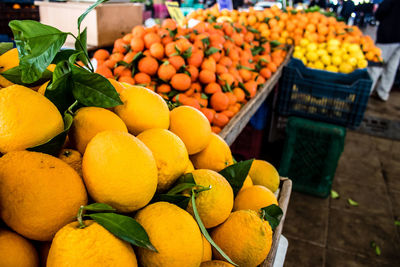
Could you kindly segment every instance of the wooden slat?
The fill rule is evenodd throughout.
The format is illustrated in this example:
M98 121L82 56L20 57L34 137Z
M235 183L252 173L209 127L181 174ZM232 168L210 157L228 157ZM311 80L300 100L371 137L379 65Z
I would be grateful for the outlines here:
M292 53L293 48L291 47L287 54L285 59L283 63L279 67L275 73L271 76L253 98L242 107L241 109L230 121L222 130L219 134L230 146L235 140L249 121L250 119L258 109L276 85L282 73L283 67L288 63Z
M273 239L271 248L267 258L266 259L260 266L263 267L272 267L274 262L277 251L278 246L284 223L292 189L292 182L291 180L287 178L281 177L281 182L282 184L279 199L279 205L283 212L283 215L281 219L280 223L276 229L275 230L273 235Z

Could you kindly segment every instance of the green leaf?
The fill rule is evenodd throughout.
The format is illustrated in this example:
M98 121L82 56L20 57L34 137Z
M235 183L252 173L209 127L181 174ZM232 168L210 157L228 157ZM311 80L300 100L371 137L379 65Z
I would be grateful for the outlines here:
M36 21L28 20L21 21L17 20L12 20L9 25L13 32L16 46L19 53L20 65L22 73L21 80L25 83L33 83L42 77L42 74L51 63L58 52L66 40L67 33L62 32L55 28L47 25L42 24Z
M336 199L340 197L338 193L334 190L331 190L331 197L332 199Z
M180 177L179 176L178 183L191 183L196 184L195 179L194 181L194 177L192 173L187 173L185 174Z
M205 55L208 56L209 56L215 53L220 52L220 49L219 49L215 47L210 47L209 49L205 51Z
M88 66L89 62L88 61L89 55L88 57L87 44L87 30L86 26L85 28L82 32L78 34L77 39L75 43L75 50L83 53L79 54L79 60L81 60L85 66Z
M251 52L253 56L255 56L259 54L265 50L263 47L259 46L257 47L255 47L251 49Z
M82 104L86 106L93 106L107 108L115 107L115 106L123 104L119 97L117 92L108 79L96 73L92 73L89 71L79 67L75 66L71 66L72 72L72 79L73 87L72 92L76 100L77 100Z
M395 220L394 224L397 226L400 226L400 221Z
M16 84L18 84L26 86L31 87L43 84L45 82L51 79L52 75L52 72L46 69L38 80L32 83L24 83L21 79L22 71L20 66L16 66L16 67L9 69L8 70L1 73L0 74L1 75L8 80Z
M71 65L72 65L76 64L78 58L80 58L83 54L84 52L83 51L79 51L79 52L74 53L70 56L68 60Z
M358 206L359 205L358 202L355 201L350 198L348 198L348 203L352 206Z
M182 57L185 59L189 58L190 56L191 58L192 52L192 47L190 47L185 51L183 52Z
M58 52L55 57L51 63L53 64L57 64L62 61L68 61L71 55L75 53L76 53L76 51L72 49L66 49Z
M80 32L80 27L82 22L89 12L90 12L99 5L108 1L109 0L98 0L98 1L89 7L78 19L78 32Z
M147 234L145 230L137 221L130 217L118 214L112 213L95 213L87 215L94 220L110 232L117 237L134 245L137 246L149 249L149 250L157 252L156 248L152 245Z
M59 134L51 139L47 142L43 144L30 148L26 150L40 152L52 155L56 157L58 157L59 154L62 149L63 145L64 145L67 134L71 126L73 121L73 116L68 113L67 112L64 116L64 131Z
M178 195L160 194L155 194L153 198L151 202L151 203L164 201L165 202L171 203L176 205L185 210L186 210L187 207L190 200L190 197L182 195Z
M168 195L175 195L184 191L188 189L191 189L197 185L194 183L178 183L177 185L172 188L172 189L167 192Z
M371 248L375 249L375 254L378 256L382 255L381 254L381 250L379 246L377 245L375 241L371 241L370 244Z
M173 30L168 29L169 33L169 36L173 38L176 36L177 32L178 29L176 28L177 29Z
M247 29L251 32L257 34L261 33L256 29L252 27L249 26Z
M207 37L202 39L201 38L202 43L206 46L210 45L210 42L209 37Z
M221 175L225 177L230 184L233 190L235 197L239 191L242 187L245 180L248 174L254 159L249 159L251 160L242 161L229 166L225 168L219 172Z
M89 205L83 207L83 209L87 211L100 212L115 212L116 210L116 209L109 205L104 203L93 203Z
M216 29L222 29L222 25L216 25L218 24L212 26Z
M1 42L0 45L0 55L4 54L5 53L13 48L13 43L11 42Z
M194 215L197 222L201 231L204 236L213 247L224 257L227 261L235 266L239 266L238 265L234 263L224 251L214 242L209 234L201 220L200 216L197 210L195 199L195 195L196 195L193 189L192 190L191 202L192 206Z
M202 93L201 94L201 99L208 99L208 96L206 94Z
M239 65L239 67L238 65L239 69L243 69L254 72L257 70L247 67L248 66Z
M59 62L56 66L55 71L54 69L52 83L48 85L45 92L45 96L57 107L62 115L75 100L72 93L72 89L73 85L72 80L72 71L69 63L65 60Z
M283 215L283 213L282 209L278 206L274 204L270 205L261 209L262 213L262 218L267 221L268 221L273 231L277 226L278 226Z
M273 47L276 47L282 44L278 41L274 40L272 41L270 41L270 45Z

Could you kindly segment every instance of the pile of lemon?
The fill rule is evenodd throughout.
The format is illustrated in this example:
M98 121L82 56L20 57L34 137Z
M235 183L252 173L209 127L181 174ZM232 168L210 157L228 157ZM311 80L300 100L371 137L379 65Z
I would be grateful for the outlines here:
M317 43L311 42L307 39L302 39L299 45L294 48L293 57L301 60L306 66L311 68L333 72L349 73L357 69L362 69L368 67L368 62L366 59L362 50L358 44L342 43L335 39L330 40L325 43Z
M216 244L239 266L256 266L262 263L269 253L272 241L272 230L270 224L262 219L259 209L278 203L274 193L279 187L279 174L273 166L265 161L255 160L243 185L235 196L229 181L217 172L234 163L230 148L221 137L212 133L208 119L196 108L181 106L170 111L161 96L146 88L113 81L113 85L119 93L123 104L111 109L95 107L82 107L75 112L73 122L63 149L58 157L26 150L46 142L64 130L63 119L56 106L42 94L30 88L19 85L10 85L0 89L0 266L137 266L232 266L204 237L196 220L191 202L184 210L173 203L151 201L156 193L166 193L183 174L191 173L196 185L209 189L198 193L195 201L200 218ZM95 221L82 217L83 221L77 222L77 214L81 207L94 202L105 203L115 208L118 213L136 219L146 231L151 243L157 251L136 247L112 234ZM0 61L12 62L7 69L18 63L14 51L0 57Z

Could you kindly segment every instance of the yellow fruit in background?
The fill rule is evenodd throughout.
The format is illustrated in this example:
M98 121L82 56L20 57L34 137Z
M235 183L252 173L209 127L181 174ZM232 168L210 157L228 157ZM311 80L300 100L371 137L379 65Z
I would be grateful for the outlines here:
M184 144L178 136L171 132L165 129L151 129L143 132L136 137L143 142L151 151L156 161L158 172L158 178L157 191L166 191L185 171L189 161L188 153Z
M14 49L9 50L0 56L0 73L6 71L19 65L19 61L18 52L17 48L12 48Z
M235 263L242 267L252 267L257 266L262 263L267 256L270 250L272 242L272 230L268 223L264 223L255 211L249 210L241 210L231 213L229 217L224 223L217 227L212 231L211 236L214 241L231 259ZM213 255L215 259L223 260L222 256L213 248Z
M297 51L293 53L293 57L296 58L301 59L303 57L303 53L301 51Z
M350 63L344 62L339 66L339 71L343 73L349 73L353 71L354 70L352 66L353 65L348 64Z
M138 267L135 254L130 244L116 237L100 225L93 221L84 221L86 228L79 228L78 222L74 222L67 225L58 231L53 240L50 249L47 260L47 267L87 266L115 266Z
M141 266L146 267L160 266L167 267L186 267L199 266L201 262L203 254L203 242L200 230L196 222L190 214L177 206L166 202L157 202L147 206L136 214L135 218L143 227L147 233L151 242L158 252L154 252L147 249L141 248L137 249L138 258Z
M348 58L347 63L350 64L353 68L357 66L357 59L353 57L349 57L351 58Z
M329 54L332 54L340 48L337 46L328 45L326 49Z
M0 229L0 266L9 267L39 267L39 260L37 252L35 248L29 241L17 234L11 231L4 229Z
M323 55L321 58L321 62L325 65L330 65L331 63L331 58L330 56L326 54L327 55Z
M203 224L207 228L212 228L224 222L229 215L233 207L233 191L229 183L223 176L216 172L211 170L200 169L192 172L196 184L206 187L212 186L210 190L200 192L196 198L196 206ZM190 201L187 209L193 216L193 211L191 203Z
M188 151L189 155L195 154L206 148L209 143L211 139L211 127L209 122L207 118L198 110L192 107L188 106L179 106L171 111L170 116L170 128L169 130L179 136L184 143Z
M322 61L317 61L315 62L314 63L314 68L317 69L323 70L325 67L324 63L320 62Z
M124 121L130 133L137 135L145 130L155 128L161 128L168 129L169 125L169 110L167 104L161 96L154 92L144 87L138 86L131 86L125 89L120 92L120 97L124 104L114 107L115 111L120 118Z
M315 43L309 43L306 47L306 48L308 52L312 51L315 52L318 48L317 44Z
M248 174L243 184L241 189L239 190L242 190L251 186L253 186L253 183L251 178Z
M6 224L15 231L24 236L33 240L46 241L51 240L56 232L62 227L74 219L81 205L87 204L87 194L82 180L73 168L61 160L52 156L43 153L24 151L17 151L15 152L9 152L0 158L0 195L1 217Z
M124 122L114 113L106 109L97 107L86 107L78 109L74 118L73 123L69 132L69 138L71 143L73 147L76 147L78 151L82 154L84 154L87 145L92 138L97 134L103 131L109 130L125 132L128 132L127 128Z
M357 68L362 68L360 69L368 67L368 61L364 59L360 60L358 60L357 64Z
M353 58L354 57L358 60L364 60L365 58L364 54L360 51L361 52L353 54Z
M69 165L82 177L82 156L78 151L71 149L63 149L60 154L59 157L61 160L65 162Z
M108 79L115 89L119 94L125 89L128 87L133 87L135 86L125 83L121 83L112 78L108 78Z
M47 86L48 85L50 81L46 81L48 82L43 83L39 88L37 92L42 95L45 95L45 93Z
M45 143L64 130L64 125L62 117L55 105L42 95L26 87L19 85L14 85L0 90L0 153L6 153L10 151L21 150L39 145Z
M352 54L355 53L359 52L361 50L359 45L355 44L350 44L347 49L348 52Z
M339 49L334 51L333 50L332 57L337 57L335 56L339 57L342 57L343 54L341 50Z
M309 43L310 42L306 39L301 39L299 44L300 44L301 47L307 47L307 46Z
M234 202L234 210L245 210L250 209L255 211L259 211L260 209L268 206L273 204L278 205L278 202L274 194L267 188L263 186L259 185L255 185L241 190L237 195Z
M307 52L306 55L305 54L307 60L313 62L317 60L318 58L318 56L316 52Z
M319 45L318 43L318 48L323 49L325 49L327 47L327 43L320 43Z
M339 46L340 45L340 41L336 39L332 39L328 41L327 45L330 46Z
M346 53L347 54L343 54L341 55L342 61L343 62L348 61L350 59L350 55Z
M342 62L342 60L340 56L332 56L331 59L332 64L336 66L339 66Z
M8 87L10 86L15 84L10 81L6 79L0 74L0 90L2 87L6 88L4 87Z
M326 50L322 49L318 49L317 52L318 57L321 57L328 54L328 52Z
M218 260L212 260L214 261L201 262L203 263L199 266L202 267L231 267L235 266L227 262Z
M338 72L338 68L337 67L333 65L330 65L325 68L327 71L334 72Z
M202 234L203 244L203 251L202 262L211 261L212 257L212 249L211 245L206 238Z
M250 169L249 174L252 180L254 185L262 185L274 192L278 189L280 183L280 179L278 171L276 170L274 166L266 161L262 160L254 160Z
M96 135L89 143L84 154L82 165L83 177L88 191L91 197L97 202L109 204L121 212L131 212L139 209L147 205L152 198L156 190L157 184L157 169L156 162L152 153L139 139L128 133L113 131L105 131Z
M189 159L188 164L184 173L187 174L185 173L189 173L193 171L194 169L194 168L193 164Z
M304 65L307 65L308 63L306 58L305 57L301 58L301 59Z
M212 133L211 139L208 145L200 152L191 156L190 158L193 164L196 169L209 169L218 172L228 166L233 164L233 159L232 154L230 148L227 144L218 134Z

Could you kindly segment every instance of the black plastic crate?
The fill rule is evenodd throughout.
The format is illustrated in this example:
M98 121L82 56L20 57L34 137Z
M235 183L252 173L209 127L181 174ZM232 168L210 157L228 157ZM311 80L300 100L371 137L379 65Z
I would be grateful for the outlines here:
M8 3L0 2L0 34L5 34L12 37L12 32L8 25L11 20L32 20L39 21L40 19L38 6L31 4L17 4L21 7L18 9L13 9L13 5L17 3Z
M323 197L328 197L330 193L333 180L337 165L341 154L343 150L346 133L346 128L340 126L294 117L289 117L286 128L286 138L280 165L279 172L281 176L289 177L293 182L293 190Z
M372 81L366 69L360 69L348 74L337 73L307 68L299 59L292 59L288 65L284 69L280 84L278 108L279 113L286 116L293 115L354 128L360 125L368 102Z

